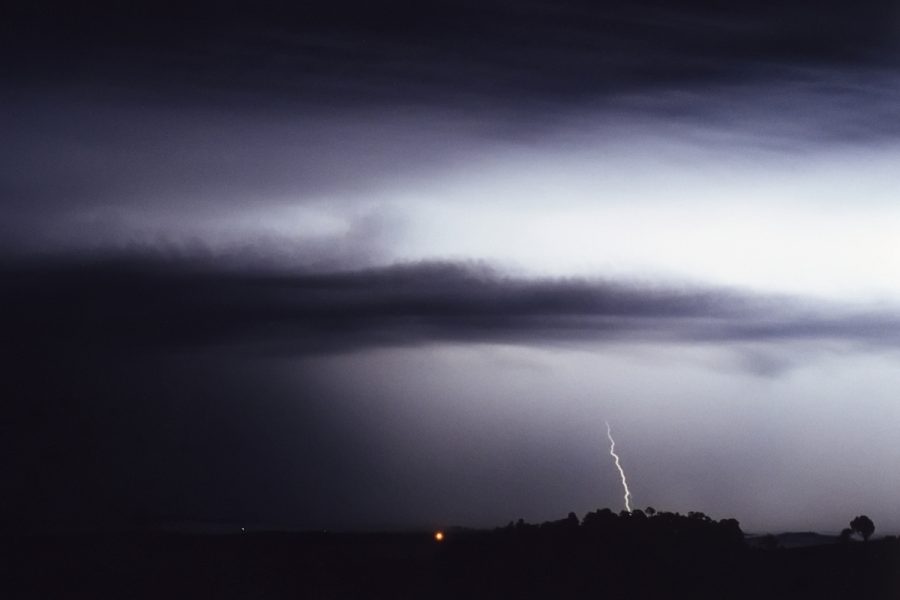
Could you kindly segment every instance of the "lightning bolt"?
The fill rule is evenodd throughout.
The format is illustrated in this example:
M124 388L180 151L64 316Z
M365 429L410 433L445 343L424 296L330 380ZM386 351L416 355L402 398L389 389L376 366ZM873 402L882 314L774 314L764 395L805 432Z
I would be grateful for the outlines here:
M620 458L615 452L615 442L612 436L610 426L607 420L606 425L608 438L610 442L610 455L614 458L616 467L618 469L621 479L625 494L624 495L625 508L629 513L632 512L630 501L631 495L629 490L625 473L620 463Z

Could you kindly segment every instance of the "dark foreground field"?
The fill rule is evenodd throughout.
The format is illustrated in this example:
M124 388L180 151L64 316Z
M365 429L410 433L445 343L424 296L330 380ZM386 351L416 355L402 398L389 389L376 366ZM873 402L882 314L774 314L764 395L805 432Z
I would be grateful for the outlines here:
M663 539L658 545L644 539L602 539L579 532L555 535L528 535L509 531L488 533L450 533L438 544L430 534L303 534L187 535L167 534L6 537L3 541L1 598L427 598L900 598L900 543L891 539L793 549L756 549L742 544L705 546Z

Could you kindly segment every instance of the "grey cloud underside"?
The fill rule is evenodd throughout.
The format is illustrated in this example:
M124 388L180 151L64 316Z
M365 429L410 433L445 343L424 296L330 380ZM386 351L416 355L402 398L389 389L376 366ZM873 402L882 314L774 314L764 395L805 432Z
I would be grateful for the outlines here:
M70 350L133 353L196 350L230 353L256 352L286 354L342 352L374 347L449 342L495 342L535 345L566 343L609 343L622 342L723 344L745 342L833 341L885 347L900 346L900 318L893 312L854 312L792 299L751 296L715 289L644 287L617 282L564 279L535 280L504 277L482 266L443 263L415 264L348 272L312 273L265 272L219 268L203 262L181 260L131 259L96 262L89 261L7 267L2 278L3 320L7 348L63 348Z

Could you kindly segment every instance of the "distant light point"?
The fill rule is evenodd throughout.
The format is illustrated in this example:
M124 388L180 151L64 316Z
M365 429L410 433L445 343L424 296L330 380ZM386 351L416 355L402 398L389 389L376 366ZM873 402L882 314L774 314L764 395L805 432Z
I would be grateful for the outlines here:
M434 535L434 539L438 542L440 542L444 540L444 533L440 531L437 531Z

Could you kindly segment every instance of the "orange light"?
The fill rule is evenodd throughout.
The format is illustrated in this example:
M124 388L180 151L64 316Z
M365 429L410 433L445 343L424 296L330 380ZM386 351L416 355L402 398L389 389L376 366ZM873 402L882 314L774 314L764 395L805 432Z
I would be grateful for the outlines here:
M443 541L444 537L444 533L440 531L439 531L434 534L434 539L439 542Z

